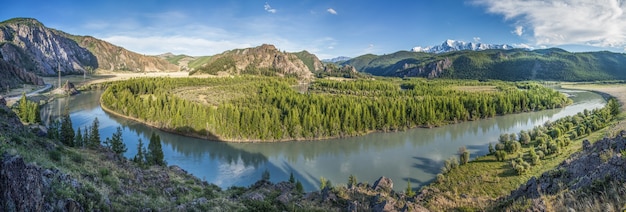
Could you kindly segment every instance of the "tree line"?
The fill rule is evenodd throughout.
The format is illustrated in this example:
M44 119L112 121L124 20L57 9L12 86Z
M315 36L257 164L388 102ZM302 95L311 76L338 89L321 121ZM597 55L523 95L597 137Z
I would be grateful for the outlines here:
M532 83L485 82L452 80L430 80L416 79L400 81L383 79L379 80L360 80L343 82L328 80L318 80L312 83L307 93L298 93L291 87L296 81L289 79L262 77L243 76L231 78L188 79L154 78L134 79L115 83L109 86L101 98L103 106L118 113L138 119L161 128L175 131L179 133L203 136L215 135L224 140L275 140L308 139L361 135L373 131L389 131L402 130L415 127L429 127L514 113L562 107L570 103L569 99L557 91ZM180 87L193 86L237 85L244 84L248 86L237 90L253 94L227 101L217 105L207 105L173 95L172 90ZM489 91L468 91L453 88L456 86L490 86L495 89Z
M67 107L66 107L65 111L60 118L51 122L47 129L48 138L61 142L64 145L68 147L97 149L103 147L112 151L116 154L116 156L122 158L127 149L122 136L122 128L118 126L115 133L110 137L105 138L104 142L101 142L99 130L99 122L96 116L91 125L81 130L80 126L76 131L72 128L72 124ZM139 139L136 156L130 159L141 167L146 167L152 165L166 166L166 164L162 150L160 137L153 132L147 149L143 145L143 141Z

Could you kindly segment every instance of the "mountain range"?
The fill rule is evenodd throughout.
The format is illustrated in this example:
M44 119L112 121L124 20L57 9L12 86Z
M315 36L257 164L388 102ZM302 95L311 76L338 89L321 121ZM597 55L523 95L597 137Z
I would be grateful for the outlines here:
M605 51L574 53L556 48L538 50L516 49L505 50L499 49L494 49L479 51L457 51L438 54L419 52L400 51L392 54L378 56L370 54L357 57L340 64L354 66L357 70L379 76L411 77L477 79L493 79L517 81L522 80L586 81L603 80L626 80L626 73L623 69L626 65L626 54Z
M169 71L176 71L180 68L167 61L154 56L147 56L130 51L90 36L76 36L58 30L45 27L41 22L31 18L16 18L0 22L0 60L27 72L33 73L40 76L54 76L60 71L62 75L71 74L82 74L83 72L97 69L102 70L142 72ZM19 81L28 82L23 80Z
M490 44L476 43L460 41L452 40L449 39L445 41L440 45L425 47L421 47L419 46L413 47L411 51L416 52L420 52L433 53L437 54L450 52L457 51L462 51L466 50L473 51L478 51L492 49L502 49L504 50L513 49L513 46L505 44Z
M413 51L403 51L382 55L366 54L354 58L342 57L326 60L324 65L315 55L305 51L291 53L279 50L270 43L251 48L229 50L217 55L194 57L169 53L156 56L142 55L93 37L72 35L55 29L48 28L34 18L17 18L0 22L0 64L1 69L0 90L16 87L23 83L32 84L42 84L41 76L55 76L59 68L62 75L97 71L154 72L187 71L191 74L251 74L275 76L291 76L306 80L314 77L335 76L367 76L360 73L379 76L477 79L582 81L605 80L626 80L626 75L622 69L626 64L626 55L607 51L575 53L556 48L532 50L524 49L513 49L508 45L496 45L447 40L438 46L413 48Z

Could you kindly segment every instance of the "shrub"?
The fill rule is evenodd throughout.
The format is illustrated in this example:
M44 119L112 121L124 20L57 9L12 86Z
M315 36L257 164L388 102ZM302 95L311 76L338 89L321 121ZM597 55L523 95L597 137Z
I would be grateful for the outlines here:
M56 150L52 150L54 151L50 151L48 154L50 158L51 159L55 161L60 161L62 159L62 155L60 151Z

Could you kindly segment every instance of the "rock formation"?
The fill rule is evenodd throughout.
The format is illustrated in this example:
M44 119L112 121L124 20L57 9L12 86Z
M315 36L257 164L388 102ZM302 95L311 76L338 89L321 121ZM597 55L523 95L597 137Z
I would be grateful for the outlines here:
M62 75L73 74L81 74L99 69L115 71L152 72L161 71L178 71L178 67L158 57L141 55L92 37L71 35L64 32L46 27L36 19L28 18L15 18L0 23L0 59L25 70L43 76L57 76L59 69Z
M310 79L313 75L308 66L300 59L295 54L282 52L272 45L266 44L255 48L239 49L232 50L213 56L208 63L193 71L192 73L200 73L217 74L221 73L236 74L246 74L278 76L294 76L300 79ZM315 69L320 67L312 66Z

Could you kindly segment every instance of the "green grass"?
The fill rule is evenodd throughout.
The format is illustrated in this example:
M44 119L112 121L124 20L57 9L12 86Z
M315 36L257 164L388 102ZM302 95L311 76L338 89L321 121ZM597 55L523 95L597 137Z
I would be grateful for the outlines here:
M520 185L524 184L533 176L538 177L545 172L552 171L561 163L571 156L574 153L579 152L582 148L582 141L586 139L592 143L606 136L614 135L618 132L618 128L624 129L623 126L615 126L615 124L626 119L626 113L621 113L609 126L592 133L585 137L572 141L571 144L562 148L560 154L547 155L541 162L541 164L533 166L524 174L518 175L510 165L510 160L516 158L518 154L508 154L505 161L497 161L494 155L479 156L466 165L462 165L446 174L444 182L435 182L424 188L435 188L442 191L431 196L434 200L430 202L428 206L436 210L448 210L453 208L466 207L474 207L484 209L490 205L496 199L510 194L511 191L517 189ZM525 156L527 156L531 146L524 146L522 151ZM462 194L475 198L461 198Z
M166 59L167 61L173 64L178 65L179 65L179 61L184 58L188 57L190 56L184 55L174 55L176 56L168 57Z
M200 56L202 57L197 57L197 58L189 62L188 67L191 69L195 69L207 63L213 57L211 56Z

